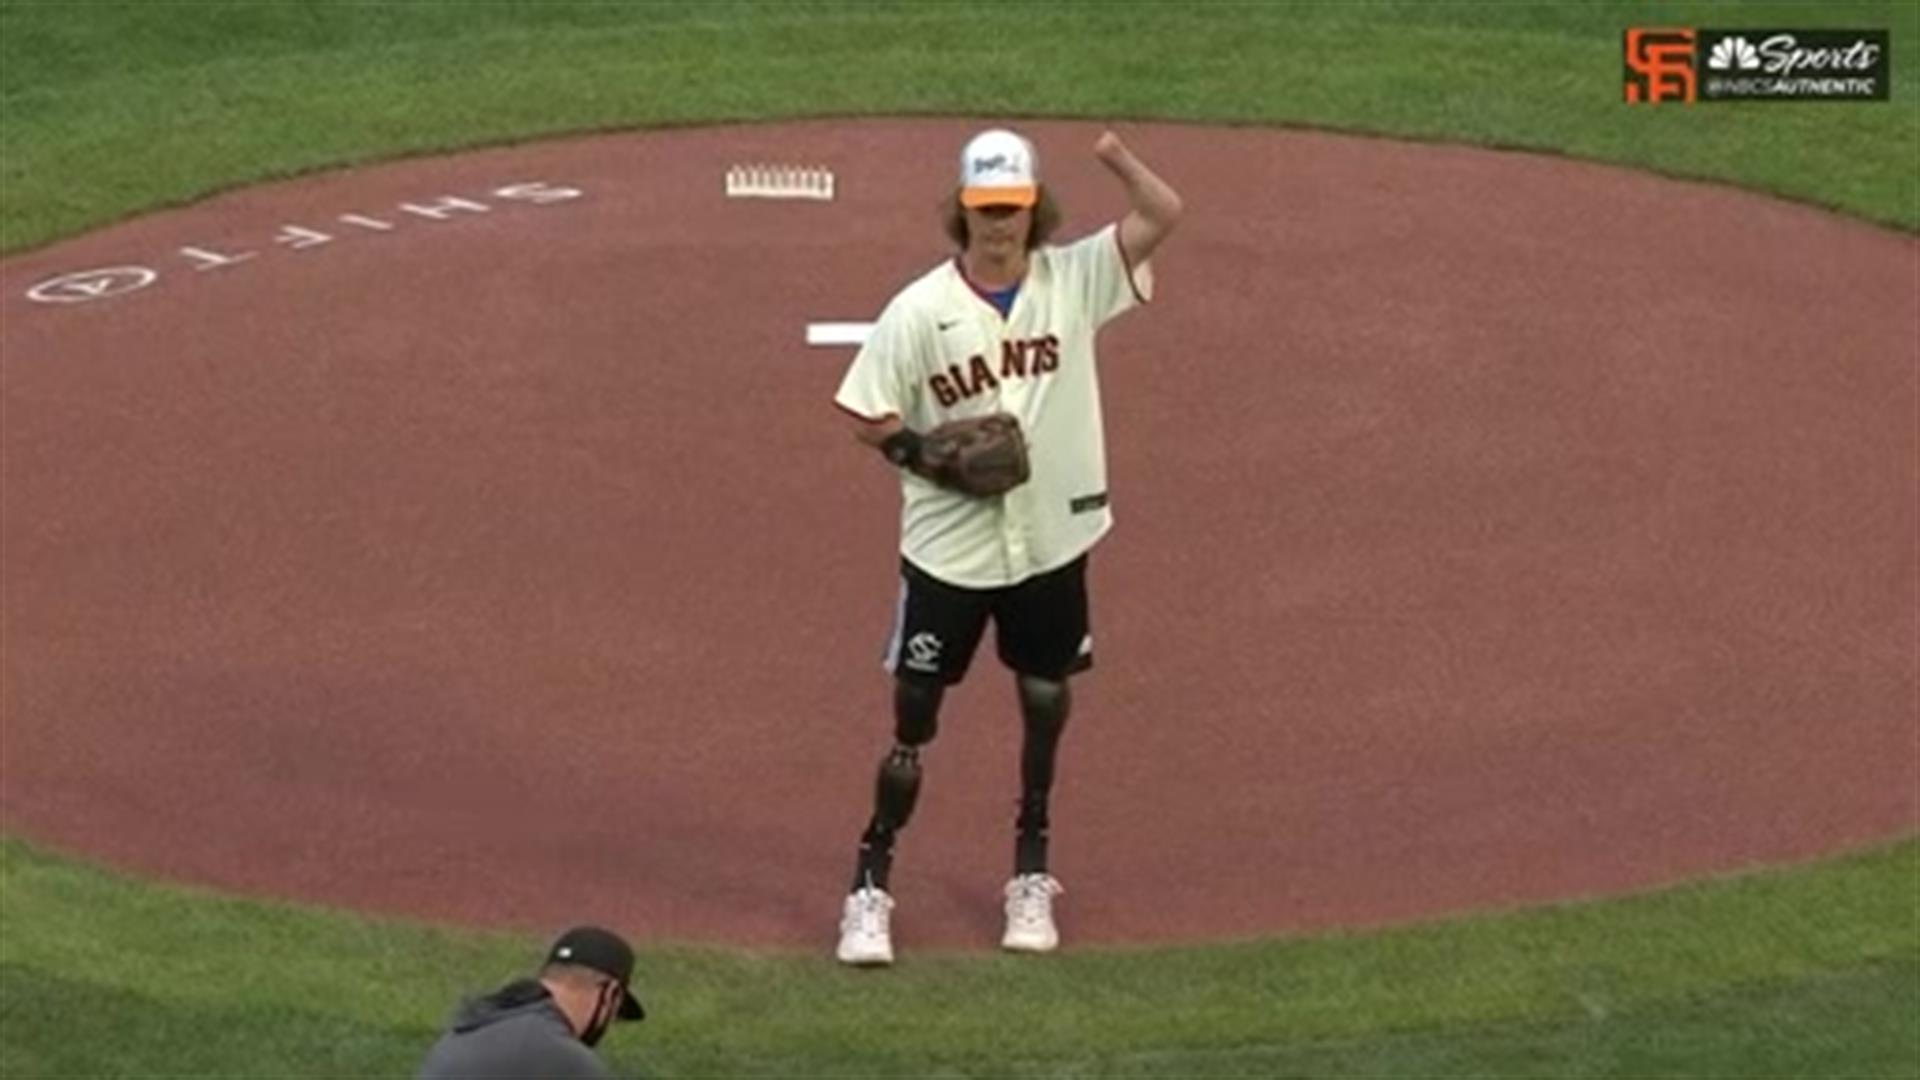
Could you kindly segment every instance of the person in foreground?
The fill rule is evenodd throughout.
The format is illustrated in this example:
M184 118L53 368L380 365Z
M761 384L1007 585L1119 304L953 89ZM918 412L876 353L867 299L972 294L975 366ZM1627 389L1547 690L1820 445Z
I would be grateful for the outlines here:
M945 226L959 252L902 289L887 305L843 378L834 402L851 417L855 435L898 472L903 497L899 602L884 663L893 680L893 745L879 764L873 803L843 905L837 958L847 964L870 966L893 963L891 874L896 840L914 812L945 689L963 679L988 622L994 623L998 657L1012 672L1023 732L1011 878L1004 887L1004 949L1040 954L1058 948L1053 900L1065 891L1049 871L1049 809L1058 749L1071 709L1070 679L1093 662L1087 586L1088 553L1111 526L1094 337L1102 324L1151 297L1150 259L1182 215L1181 198L1110 130L1097 138L1092 154L1121 183L1130 207L1122 220L1062 247L1048 243L1062 218L1031 141L1016 132L995 128L966 143Z
M599 927L583 926L566 931L552 944L537 977L516 980L490 993L463 1002L425 1058L417 1074L420 1080L453 1080L457 1078L604 1078L612 1075L593 1050L615 1020L642 1020L646 1013L630 987L635 954L619 935Z

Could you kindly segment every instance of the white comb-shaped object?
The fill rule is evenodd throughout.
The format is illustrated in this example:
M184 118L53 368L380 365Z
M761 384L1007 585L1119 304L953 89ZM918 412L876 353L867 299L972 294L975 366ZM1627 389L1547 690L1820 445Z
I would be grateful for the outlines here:
M775 164L748 164L730 166L725 175L725 195L729 198L759 198L833 201L835 188L835 177L832 171L824 167Z

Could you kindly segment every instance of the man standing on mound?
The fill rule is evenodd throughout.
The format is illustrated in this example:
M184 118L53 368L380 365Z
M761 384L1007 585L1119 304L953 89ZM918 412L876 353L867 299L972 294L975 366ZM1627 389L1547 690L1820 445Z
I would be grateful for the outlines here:
M862 835L836 954L845 964L882 965L892 963L890 874L897 835L912 816L945 688L962 680L989 620L995 625L998 657L1013 673L1024 730L1012 878L1004 887L1007 950L1048 953L1059 945L1052 900L1064 890L1048 871L1048 811L1058 746L1070 711L1069 677L1090 667L1092 652L1086 578L1089 551L1111 526L1094 343L1099 326L1151 296L1150 259L1183 211L1180 198L1110 131L1099 137L1092 152L1123 186L1131 208L1121 221L1063 247L1046 243L1062 220L1030 141L1010 130L988 130L966 143L946 224L959 253L904 288L890 301L842 381L835 403L855 419L855 434L898 470L903 494L900 601L884 664L893 677L894 744L879 766L873 813Z

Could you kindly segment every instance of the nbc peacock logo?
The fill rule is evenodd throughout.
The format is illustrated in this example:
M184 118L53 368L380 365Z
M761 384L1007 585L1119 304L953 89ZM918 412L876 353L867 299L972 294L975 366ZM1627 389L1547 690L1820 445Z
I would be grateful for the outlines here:
M1759 49L1744 36L1722 37L1710 50L1707 62L1708 68L1719 71L1729 71L1733 70L1748 71L1758 70L1761 66Z

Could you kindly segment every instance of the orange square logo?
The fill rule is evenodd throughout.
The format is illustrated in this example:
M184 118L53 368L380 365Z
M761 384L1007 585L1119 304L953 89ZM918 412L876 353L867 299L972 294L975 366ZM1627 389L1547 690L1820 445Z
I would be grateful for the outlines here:
M1691 29L1664 29L1630 28L1625 31L1623 47L1625 101L1629 103L1674 101L1692 103L1696 100L1695 30Z

